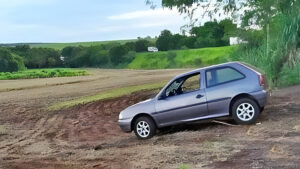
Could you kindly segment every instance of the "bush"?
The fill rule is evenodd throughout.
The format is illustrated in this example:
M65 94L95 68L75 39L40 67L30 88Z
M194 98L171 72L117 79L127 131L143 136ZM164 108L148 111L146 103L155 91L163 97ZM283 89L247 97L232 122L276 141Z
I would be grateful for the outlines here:
M284 65L281 72L280 71L278 82L278 86L282 87L287 86L298 84L300 83L300 62L299 60L295 67L289 67L287 63L285 64Z

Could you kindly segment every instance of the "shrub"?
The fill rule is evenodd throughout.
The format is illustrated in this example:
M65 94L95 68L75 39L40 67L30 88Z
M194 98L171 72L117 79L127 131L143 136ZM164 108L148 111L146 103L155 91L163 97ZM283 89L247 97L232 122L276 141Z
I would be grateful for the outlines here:
M300 82L300 61L293 67L288 66L287 62L285 65L284 63L284 65L281 72L280 72L278 81L278 85L281 87L292 85L299 84Z

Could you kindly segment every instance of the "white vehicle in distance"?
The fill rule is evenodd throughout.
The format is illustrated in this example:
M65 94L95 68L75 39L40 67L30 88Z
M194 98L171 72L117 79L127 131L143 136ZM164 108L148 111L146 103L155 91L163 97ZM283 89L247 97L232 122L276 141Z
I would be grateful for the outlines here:
M158 52L158 48L154 47L148 47L148 52Z

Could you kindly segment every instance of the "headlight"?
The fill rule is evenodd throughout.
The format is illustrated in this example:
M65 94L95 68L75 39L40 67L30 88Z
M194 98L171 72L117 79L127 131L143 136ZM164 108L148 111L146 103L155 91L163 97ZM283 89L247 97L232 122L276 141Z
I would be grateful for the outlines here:
M119 119L122 119L123 117L121 112L119 115Z

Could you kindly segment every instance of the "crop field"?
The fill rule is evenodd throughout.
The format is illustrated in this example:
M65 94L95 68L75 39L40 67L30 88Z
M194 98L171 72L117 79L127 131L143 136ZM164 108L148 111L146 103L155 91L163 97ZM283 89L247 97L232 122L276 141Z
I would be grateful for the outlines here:
M0 73L0 80L23 79L26 79L43 78L60 77L77 76L83 76L88 75L88 72L84 70L77 69L63 68L49 68L47 69L30 69L22 71L15 72L9 73L11 72L4 72Z
M136 57L128 66L129 68L138 69L154 69L173 68L196 67L222 63L230 60L231 57L237 48L237 46L226 46L224 47L218 47L204 48L196 49L176 50L164 52L155 52L151 53L147 52L143 53L137 53Z
M43 169L111 168L115 169L138 168L254 168L300 168L300 85L273 91L268 103L256 124L244 126L235 125L229 120L230 125L225 125L208 121L175 127L159 131L158 135L149 140L137 140L133 133L123 133L117 123L119 112L126 107L154 96L165 83L173 77L191 69L137 70L87 69L89 76L60 77L36 79L1 80L0 87L0 168L11 169L21 168L32 169L38 168ZM56 109L49 109L52 105Z

